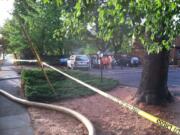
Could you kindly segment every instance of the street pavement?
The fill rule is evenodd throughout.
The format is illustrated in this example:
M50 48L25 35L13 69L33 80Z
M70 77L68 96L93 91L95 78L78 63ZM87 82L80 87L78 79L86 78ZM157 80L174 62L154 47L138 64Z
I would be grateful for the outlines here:
M119 80L120 84L121 84L134 87L138 87L138 86L140 82L142 70L142 67L125 67L122 69L118 66L113 69L104 69L103 72L103 76L105 77L114 79ZM180 68L169 67L168 78L168 85L170 89L180 90ZM100 75L100 70L98 69L93 69L87 72L98 75L99 77Z
M31 126L31 121L26 107L22 106L21 105L11 101L6 98L2 96L0 96L0 135L33 135L33 129ZM12 64L8 61L6 61L1 68L0 73L0 88L18 97L20 97L20 91L19 93L20 87L20 80L17 74L13 69L13 68Z

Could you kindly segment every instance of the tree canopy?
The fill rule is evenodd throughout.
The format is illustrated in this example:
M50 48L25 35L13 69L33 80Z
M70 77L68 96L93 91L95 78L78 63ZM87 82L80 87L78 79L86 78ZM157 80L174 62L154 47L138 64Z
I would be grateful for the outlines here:
M129 30L127 35L131 37L139 38L144 46L148 53L157 53L163 50L169 50L172 44L172 41L178 36L180 29L180 0L155 0L153 1L149 0L143 1L145 0L139 0L135 1L131 0L110 0L106 1L102 0L79 0L73 1L74 3L67 1L57 0L57 3L71 7L68 11L64 10L63 17L66 23L66 28L70 31L74 30L71 33L79 33L83 28L87 27L87 24L95 24L96 26L97 37L101 38L105 41L109 41L117 38L118 35L118 41L122 37L121 33L125 33L124 29L126 24ZM46 3L49 0L45 0ZM95 19L98 17L98 20ZM68 29L72 28L71 30Z
M13 15L13 19L8 21L7 22L1 32L9 43L9 50L17 52L23 51L23 50L28 48L21 31L21 27L19 24L19 19L25 25L34 43L36 44L40 54L60 54L63 52L67 52L73 48L69 43L75 40L81 42L90 42L96 45L99 50L103 50L110 49L118 52L131 47L134 39L138 38L141 41L148 53L157 53L163 50L169 50L172 44L172 41L178 36L180 29L180 2L177 0L153 0L155 1L148 0L145 2L142 0L132 1L134 0L80 0L70 1L58 0L54 1L44 0L40 1L26 0L23 1L19 0L15 0L15 9Z
M8 20L5 25L1 30L1 32L3 36L6 40L8 44L8 51L13 52L20 54L25 53L26 53L27 56L28 50L30 53L30 50L27 44L27 42L24 35L23 34L22 29L22 25L25 27L33 42L36 47L41 55L61 55L65 53L70 53L68 52L72 50L72 46L73 44L75 48L76 47L78 43L74 42L74 38L66 38L64 30L59 33L54 30L61 28L62 24L62 20L60 19L61 15L62 9L57 6L55 2L49 2L49 5L45 4L41 1L26 0L22 1L20 0L16 0L14 4L15 8L13 12L13 16L12 20ZM58 38L55 37L58 36Z

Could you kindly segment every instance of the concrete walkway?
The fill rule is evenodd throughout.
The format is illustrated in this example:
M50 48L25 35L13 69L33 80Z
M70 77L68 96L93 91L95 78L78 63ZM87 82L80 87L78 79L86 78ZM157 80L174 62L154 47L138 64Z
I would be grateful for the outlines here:
M0 135L33 135L33 128L31 127L31 123L29 115L26 108L25 107L11 101L1 96L0 97ZM7 60L6 60L1 68L0 73L0 88L18 97L19 97L20 93L19 94L20 86L20 82L18 74L13 70L13 67L11 63Z

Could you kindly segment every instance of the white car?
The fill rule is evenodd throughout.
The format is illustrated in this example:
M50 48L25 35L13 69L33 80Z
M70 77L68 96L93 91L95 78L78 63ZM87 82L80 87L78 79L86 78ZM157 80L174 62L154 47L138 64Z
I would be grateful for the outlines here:
M67 67L71 69L87 69L87 70L91 68L91 64L90 57L89 57L86 55L71 55L67 62Z

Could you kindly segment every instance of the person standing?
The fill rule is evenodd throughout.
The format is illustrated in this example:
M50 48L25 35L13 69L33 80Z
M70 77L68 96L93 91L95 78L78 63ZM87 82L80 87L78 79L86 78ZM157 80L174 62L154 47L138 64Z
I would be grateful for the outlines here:
M113 60L111 55L109 55L108 58L108 68L111 69L112 69L112 62Z

